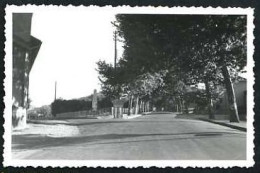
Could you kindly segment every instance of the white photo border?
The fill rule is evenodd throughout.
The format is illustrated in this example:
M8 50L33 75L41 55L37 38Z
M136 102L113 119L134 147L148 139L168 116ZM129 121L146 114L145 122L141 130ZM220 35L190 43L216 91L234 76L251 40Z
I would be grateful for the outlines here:
M254 128L253 124L254 120L254 91L253 87L254 83L254 75L253 68L255 64L253 58L254 50L254 46L253 42L254 38L253 32L254 28L254 8L223 8L219 7L215 8L211 7L206 8L202 7L154 7L150 6L146 7L140 7L120 6L116 7L108 6L101 7L95 6L80 6L76 7L71 5L67 6L24 5L20 6L12 5L7 5L5 10L6 14L5 18L6 22L5 27L5 35L6 39L5 46L5 73L6 77L4 80L4 86L5 94L4 101L5 105L4 116L5 120L4 127L5 132L3 136L4 140L3 166L25 167L28 166L39 167L37 166L46 167L50 166L53 167L80 167L84 166L91 167L120 167L133 168L142 166L142 167L146 168L154 166L159 168L172 167L181 167L185 168L190 167L199 167L204 168L208 167L213 168L213 167L228 168L236 166L239 167L252 167L254 163L253 155L254 157ZM208 14L217 15L247 15L247 93L247 160L83 160L20 160L12 159L11 154L11 129L12 97L12 13L17 12L31 12L49 10L58 10L62 8L72 12L75 10L96 10L107 11L112 10L117 13L138 14L193 14L210 15Z

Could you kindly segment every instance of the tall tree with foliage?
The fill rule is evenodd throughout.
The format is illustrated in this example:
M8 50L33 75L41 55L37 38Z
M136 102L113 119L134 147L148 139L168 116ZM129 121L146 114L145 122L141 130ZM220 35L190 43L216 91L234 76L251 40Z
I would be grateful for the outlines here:
M136 114L138 113L138 109L139 101L141 98L143 102L144 100L145 102L146 98L150 98L153 92L164 85L164 82L163 77L165 76L166 72L167 71L160 71L156 73L148 73L148 72L142 75L137 76L133 81L127 84L129 89L129 93L135 97L136 98L135 113Z
M116 72L112 64L109 64L104 61L98 61L97 64L98 67L97 70L99 73L99 79L101 83L101 87L103 94L110 98L111 99L117 99L121 97L124 94L125 90L125 84L126 84L128 79L127 76L127 71L121 66L119 65L121 64L120 62L117 66Z
M230 117L230 122L239 122L239 118L236 103L236 99L232 82L232 78L231 71L239 72L245 67L246 63L246 16L209 16L202 22L197 24L197 28L199 28L199 31L197 31L197 35L202 36L193 39L192 43L194 47L201 51L200 56L195 56L197 60L203 61L207 63L205 67L204 73L204 77L206 86L206 90L209 90L208 82L213 81L215 82L220 80L225 86L228 98ZM208 94L211 91L207 91ZM205 57L202 55L207 55ZM197 68L192 68L193 70ZM199 58L203 57L203 59Z
M230 114L230 121L236 122L239 121L236 105L234 91L230 74L230 69L240 71L246 65L246 20L245 16L195 15L133 15L121 14L117 16L119 34L125 39L125 46L124 58L126 66L135 74L139 74L151 71L157 71L162 69L166 69L177 74L178 78L182 79L188 84L202 82L207 83L216 81L219 79L224 82L228 95ZM210 94L207 95L210 99Z

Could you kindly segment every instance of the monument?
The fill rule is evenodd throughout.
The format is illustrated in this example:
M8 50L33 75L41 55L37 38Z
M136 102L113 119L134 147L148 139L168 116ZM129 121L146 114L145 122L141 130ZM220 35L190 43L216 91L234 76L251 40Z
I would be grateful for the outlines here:
M92 101L92 109L95 113L97 110L97 91L95 88L94 91Z

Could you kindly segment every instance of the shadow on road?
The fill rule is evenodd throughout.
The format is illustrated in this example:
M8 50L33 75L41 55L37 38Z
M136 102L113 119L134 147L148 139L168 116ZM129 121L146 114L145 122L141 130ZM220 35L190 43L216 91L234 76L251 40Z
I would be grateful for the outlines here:
M230 132L201 132L197 133L186 133L154 134L106 134L102 135L84 136L54 138L54 137L43 136L30 134L22 135L12 135L12 149L16 150L37 149L42 149L50 147L58 147L83 144L88 145L107 144L111 144L135 142L142 142L157 141L159 137L170 136L173 138L165 139L159 139L162 140L182 140L189 139L208 138L212 138L224 135L227 135L227 137L235 136L238 137L244 137L243 134ZM155 136L157 137L153 139L146 139L144 138L136 140L125 140L128 138L149 137L152 137ZM117 140L115 141L108 141L110 140Z
M141 119L132 119L118 120L114 120L98 121L100 120L92 121L93 122L89 121L81 122L73 121L55 122L35 122L31 124L36 124L53 125L62 125L77 126L92 125L105 124L109 124L126 123L148 123L148 124L152 122L153 123L178 123L182 122L189 123L195 123L201 120L192 120L194 121L188 120L190 121L185 120L181 120L175 121L174 119L164 120L163 121L161 120L152 119L150 120L139 118Z
M112 121L97 121L99 120L92 122L91 121L83 122L84 123L80 122L73 122L69 121L59 122L34 122L31 124L37 124L52 125L66 125L75 126L90 125L100 124L119 123L127 123L127 121L121 121L123 120L119 121L118 120Z

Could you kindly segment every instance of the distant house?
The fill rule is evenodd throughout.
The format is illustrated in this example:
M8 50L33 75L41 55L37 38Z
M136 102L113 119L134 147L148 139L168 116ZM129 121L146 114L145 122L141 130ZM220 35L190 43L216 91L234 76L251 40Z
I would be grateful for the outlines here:
M247 90L247 83L246 79L242 78L237 83L236 81L233 85L236 98L236 100L238 111L239 116L241 120L246 120L246 106L247 100L246 102ZM221 114L226 116L228 117L221 117L227 119L228 119L229 110L228 109L228 100L226 91L224 91L221 97L219 102L216 105L216 114Z

